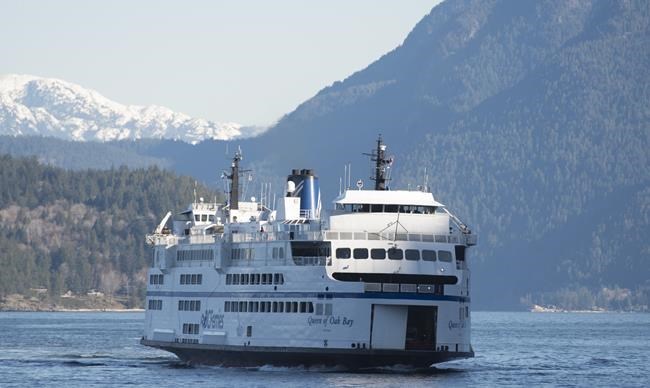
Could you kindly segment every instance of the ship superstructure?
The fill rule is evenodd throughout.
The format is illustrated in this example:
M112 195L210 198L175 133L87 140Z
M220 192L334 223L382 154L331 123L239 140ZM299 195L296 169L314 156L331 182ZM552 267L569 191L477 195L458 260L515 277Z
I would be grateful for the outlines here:
M374 190L363 190L361 181L356 189L345 190L336 198L328 216L322 217L319 179L311 169L293 170L287 179L285 192L277 212L254 200L240 201L238 190L240 154L234 156L228 178L232 182L227 205L197 201L173 218L170 212L147 240L153 247L152 265L149 271L143 344L167 350L189 362L239 366L270 365L342 365L353 368L402 364L420 366L474 356L470 341L470 271L468 265L468 248L476 244L476 236L428 192L421 190L388 190L386 170L392 161L384 156L386 148L380 138L371 156L375 163Z

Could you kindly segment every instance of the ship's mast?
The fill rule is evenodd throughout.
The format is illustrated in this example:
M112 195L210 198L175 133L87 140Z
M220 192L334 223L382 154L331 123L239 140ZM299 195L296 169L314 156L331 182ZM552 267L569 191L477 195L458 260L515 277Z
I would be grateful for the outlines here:
M231 180L229 196L229 201L230 209L234 210L238 209L239 189L239 173L240 175L239 167L239 163L242 159L241 152L238 150L233 158L231 166L231 173L226 177Z
M375 190L383 191L387 190L386 183L388 181L386 167L392 163L392 159L385 156L387 146L383 143L381 135L379 135L377 141L377 145L376 150L369 154L364 154L370 156L371 156L371 161L375 162L375 172L374 177L370 177L370 179L375 181Z

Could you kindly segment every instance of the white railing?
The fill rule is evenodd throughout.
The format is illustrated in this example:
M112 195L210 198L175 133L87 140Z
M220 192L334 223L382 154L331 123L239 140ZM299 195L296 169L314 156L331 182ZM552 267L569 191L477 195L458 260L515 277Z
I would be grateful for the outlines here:
M147 244L156 245L197 244L210 244L225 241L224 237L230 237L230 242L238 243L249 242L282 241L287 241L291 240L300 241L345 240L375 240L431 242L473 245L477 245L477 235L473 234L451 235L441 235L410 233L382 233L360 232L314 231L283 231L277 232L235 233L228 235L221 234L180 236L157 234L146 236Z
M247 233L236 233L232 234L232 242L238 243L245 242L283 241L291 240L304 241L319 241L324 239L324 233L319 231L304 232L300 231L293 232L287 231L283 231L281 232L269 232Z
M211 244L216 242L222 240L222 234L206 235L200 235L191 235L183 237L179 242L179 244Z
M302 266L325 266L327 257L322 256L294 256L293 259L295 265Z
M446 243L474 245L476 244L476 235L437 235L429 234L407 233L382 233L360 232L346 232L326 231L324 237L328 240L376 240L399 241L435 242L442 243ZM473 241L475 243L471 244L467 241ZM468 240L468 236L472 239Z
M177 244L179 240L179 236L160 234L155 234L151 235L146 235L146 243L150 245L173 245Z

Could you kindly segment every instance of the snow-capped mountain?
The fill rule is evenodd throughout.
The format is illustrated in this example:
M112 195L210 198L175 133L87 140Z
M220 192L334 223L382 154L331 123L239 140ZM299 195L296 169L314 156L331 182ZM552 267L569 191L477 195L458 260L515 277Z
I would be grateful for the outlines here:
M105 141L127 139L156 138L175 139L191 143L196 143L206 139L226 140L256 135L259 130L243 128L240 124L230 122L220 123L191 117L160 106L145 106L123 105L108 99L96 92L62 80L25 75L12 75L0 75L0 135L20 136L24 135L51 136L68 140L83 141Z

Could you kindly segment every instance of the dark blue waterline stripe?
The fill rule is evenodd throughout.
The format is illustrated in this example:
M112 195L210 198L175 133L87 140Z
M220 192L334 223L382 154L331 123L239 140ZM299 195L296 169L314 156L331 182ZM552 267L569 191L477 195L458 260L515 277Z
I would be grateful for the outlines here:
M212 297L217 298L308 298L331 299L390 299L423 300L450 301L469 303L471 299L469 297L448 295L423 294L409 293L381 292L373 293L331 292L226 292L203 292L181 291L147 291L146 295L153 297L181 297L208 298Z

